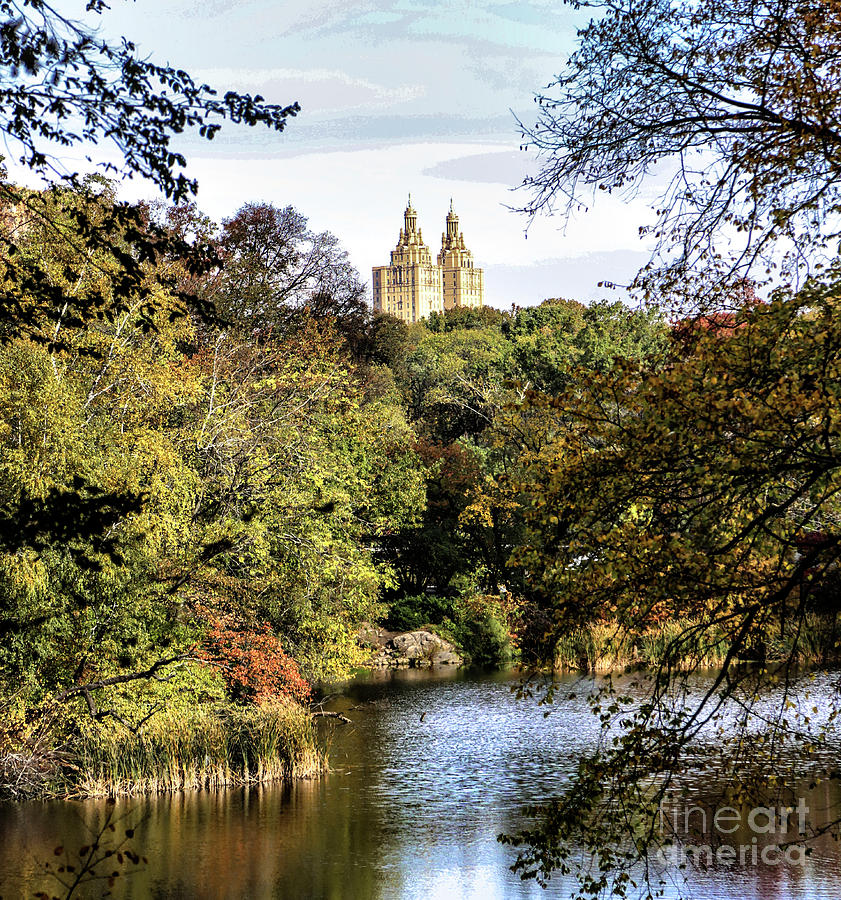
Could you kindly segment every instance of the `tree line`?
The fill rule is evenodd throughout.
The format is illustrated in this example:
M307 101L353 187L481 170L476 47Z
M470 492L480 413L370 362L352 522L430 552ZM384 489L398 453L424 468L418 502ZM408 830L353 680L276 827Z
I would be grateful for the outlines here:
M2 504L31 534L8 535L2 565L2 673L10 716L20 735L54 703L63 703L69 723L78 715L135 726L159 705L186 697L247 704L273 696L308 697L310 682L347 675L364 656L355 636L363 620L401 627L437 624L479 662L497 663L510 656L515 623L510 606L522 598L522 576L506 565L524 523L494 491L522 453L519 434L503 435L502 423L527 391L576 381L576 369L607 369L616 357L659 353L664 330L660 317L614 305L554 300L511 313L462 308L412 327L370 311L360 279L333 234L314 234L300 211L249 203L217 228L192 205L140 207L137 219L180 239L199 236L215 253L219 264L197 275L173 255L142 263L144 285L106 317L33 317L27 332L10 338L0 350L0 407L3 411ZM79 206L90 223L108 222L116 199L111 183L89 178L80 188L53 189L35 198L46 216L30 216L31 191L6 212L21 254L39 265L61 295L98 297L106 307L119 289L120 265L114 254L93 251L75 231ZM179 291L188 291L216 310L213 322L180 305ZM62 506L76 514L80 503L91 507L87 530L60 519ZM114 234L128 250L130 235Z
M30 192L3 181L0 318L2 659L7 747L47 735L70 741L91 724L136 729L163 704L253 704L273 695L307 698L309 680L346 671L357 655L354 627L366 617L398 626L430 622L472 648L476 660L499 660L512 644L536 673L597 622L612 641L634 641L648 629L666 636L640 699L621 695L609 678L592 701L604 738L581 758L568 788L517 841L521 874L544 881L556 870L577 872L581 896L650 892L657 809L693 767L710 728L735 797L783 806L792 796L784 777L787 747L828 747L838 706L830 697L817 720L788 702L798 665L838 650L839 465L838 212L841 6L833 0L574 1L594 12L567 67L538 97L538 119L522 136L541 155L526 212L578 207L599 191L634 191L658 166L673 174L644 230L657 250L634 284L640 307L556 300L514 312L458 310L411 327L368 313L357 275L333 236L312 233L298 211L254 203L217 228L188 203L194 188L169 140L187 127L210 139L224 118L280 130L299 108L227 92L222 100L181 71L144 64L130 44L110 48L39 0L1 6L0 53L7 93L0 129L52 186ZM120 204L107 183L54 171L56 147L115 139L128 172L153 179L174 207ZM757 725L751 703L773 686L788 700ZM707 692L693 694L692 677L713 657L720 664Z

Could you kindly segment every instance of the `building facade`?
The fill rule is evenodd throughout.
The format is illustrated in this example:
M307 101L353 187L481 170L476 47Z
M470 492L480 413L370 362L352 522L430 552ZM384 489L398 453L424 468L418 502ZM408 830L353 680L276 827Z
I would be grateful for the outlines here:
M452 201L446 220L446 228L442 235L442 246L435 264L417 225L417 215L410 200L404 214L404 226L401 230L396 248L391 253L390 265L373 267L373 301L374 309L411 323L427 317L433 312L440 312L460 306L482 307L483 303L483 270L474 267L472 252L466 249L464 238L458 227L458 217L453 210Z

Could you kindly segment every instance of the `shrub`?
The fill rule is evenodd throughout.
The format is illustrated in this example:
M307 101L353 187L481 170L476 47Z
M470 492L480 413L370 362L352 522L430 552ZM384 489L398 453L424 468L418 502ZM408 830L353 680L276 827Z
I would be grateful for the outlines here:
M225 681L230 698L236 702L254 702L258 704L271 699L287 697L303 702L310 698L311 687L302 676L295 660L284 653L280 640L267 623L247 623L231 613L214 613L209 617L210 627L199 653L201 659L219 670Z
M441 625L445 620L453 615L454 599L423 594L406 596L392 602L384 626L395 631L407 631L416 630L426 625Z
M385 624L389 629L401 631L416 630L425 626L432 626L444 636L456 644L463 655L469 658L474 665L486 667L501 667L510 663L513 656L512 642L508 624L500 603L496 598L482 595L465 595L453 598L435 596L422 594L404 597L392 603Z

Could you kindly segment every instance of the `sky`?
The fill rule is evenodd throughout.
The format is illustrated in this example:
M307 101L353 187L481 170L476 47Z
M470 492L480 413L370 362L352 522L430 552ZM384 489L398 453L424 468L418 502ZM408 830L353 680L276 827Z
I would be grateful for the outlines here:
M428 245L435 256L451 197L476 266L485 269L486 302L501 309L560 296L586 301L623 294L598 287L599 280L627 284L647 257L637 229L652 218L645 196L630 202L602 195L590 210L571 219L543 217L530 221L515 209L527 201L523 190L513 190L537 164L533 155L518 149L522 143L515 116L532 123L535 109L533 96L562 69L585 18L558 0L449 0L312 0L280 3L269 0L115 0L100 24L103 35L132 39L143 57L182 68L215 87L262 94L268 101L287 104L297 100L303 109L282 134L256 129L226 127L213 141L187 140L188 173L199 179L198 207L219 222L247 201L292 205L309 217L311 228L335 232L369 285L371 266L386 264L397 240L409 191ZM123 190L128 197L152 196L149 186L135 182Z

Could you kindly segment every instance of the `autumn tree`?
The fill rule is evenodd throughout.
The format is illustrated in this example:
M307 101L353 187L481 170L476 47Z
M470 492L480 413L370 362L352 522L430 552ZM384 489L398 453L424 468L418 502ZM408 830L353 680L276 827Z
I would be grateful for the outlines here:
M650 894L656 889L651 853L674 836L657 829L657 810L712 758L740 802L788 804L797 772L786 768L782 748L825 747L839 710L833 698L823 706L820 722L798 714L792 700L792 673L799 662L838 658L835 632L809 616L833 607L839 562L838 451L839 272L835 252L841 168L839 116L841 9L836 3L705 0L695 3L605 1L575 4L595 11L566 70L539 99L538 123L525 134L543 155L528 210L574 209L593 191L633 192L651 176L667 176L652 228L658 251L635 282L644 297L679 315L661 353L640 362L627 359L527 398L518 425L534 433L517 468L504 481L509 502L521 504L527 531L512 560L530 575L535 664L553 664L563 642L596 623L632 647L646 631L660 635L664 648L653 670L639 677L635 697L621 695L610 678L591 700L604 729L596 747L581 755L567 791L544 808L544 820L520 837L519 872L544 882L556 870L576 872L579 896ZM769 715L756 719L755 708L774 686L783 700ZM697 672L713 660L718 671L698 689ZM811 768L812 777L837 777L831 766Z
M641 229L655 240L658 252L636 281L645 294L688 305L711 302L710 291L723 303L723 287L746 277L780 282L818 270L826 243L834 236L841 195L841 122L839 116L841 6L834 0L782 0L770 3L753 0L707 0L673 3L661 0L575 0L573 7L593 10L594 18L580 33L578 47L557 79L536 97L539 108L535 125L523 127L524 141L538 152L540 172L528 182L527 212L571 211L589 203L600 190L630 196L653 175L666 183L656 204L656 219ZM699 298L697 281L707 286Z
M301 309L307 307L309 316L334 319L338 327L353 341L358 341L364 333L368 315L364 285L337 238L329 232L314 233L308 226L308 218L290 206L280 208L268 203L248 203L223 224L219 244L225 263L216 299L219 314L240 328L283 332L299 325Z
M688 348L686 334L676 330L664 369L625 364L555 394L531 397L531 415L544 410L551 423L550 438L524 456L518 475L507 480L511 495L521 504L527 527L513 562L531 573L528 599L544 612L532 662L553 665L560 641L598 622L620 644L667 628L660 665L640 680L643 693L632 702L607 687L594 703L605 730L598 749L586 755L567 793L547 810L546 829L531 831L520 869L542 879L568 865L584 847L596 862L582 882L582 897L604 890L624 897L665 836L654 825L657 807L697 764L691 754L713 740L730 789L756 804L787 803L784 754L799 744L822 745L824 724L804 722L786 704L758 722L751 717L754 700L776 684L786 697L797 666L807 660L838 658L834 630L814 617L816 595L836 592L841 547L839 489L841 439L836 399L841 373L838 285L834 281L743 310L726 328L698 328ZM714 660L719 670L698 694L691 679ZM837 713L832 702L823 710L831 722Z

